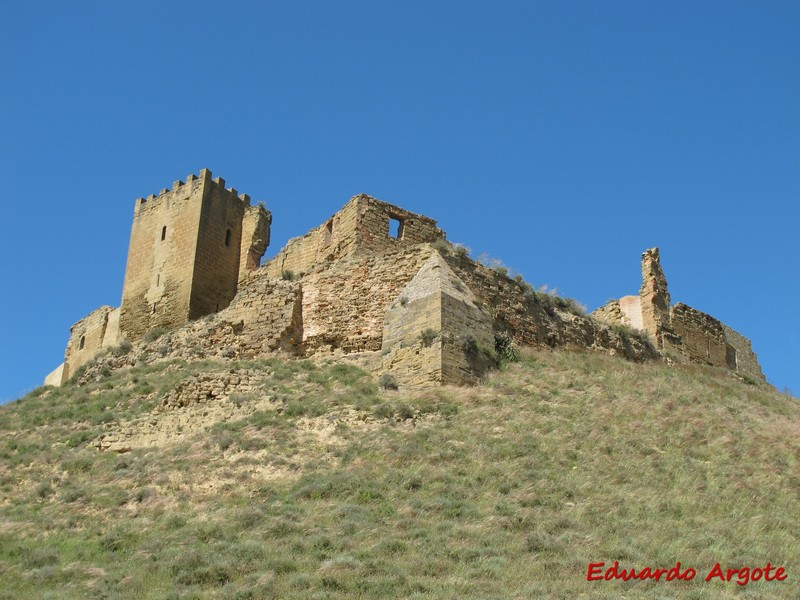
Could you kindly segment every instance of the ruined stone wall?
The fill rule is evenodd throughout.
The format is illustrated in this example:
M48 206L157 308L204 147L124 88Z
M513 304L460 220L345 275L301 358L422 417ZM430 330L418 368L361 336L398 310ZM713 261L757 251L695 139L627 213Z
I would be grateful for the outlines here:
M261 206L246 206L242 227L242 237L240 251L240 262L238 279L240 283L249 273L259 268L261 259L266 251L270 240L271 213Z
M436 221L425 216L416 214L401 208L365 195L356 196L358 203L359 217L357 222L358 244L358 249L374 252L389 252L422 243L429 243L441 239L445 239L445 233L437 227ZM396 237L392 231L392 220L394 222Z
M407 250L377 255L351 256L306 275L302 281L303 299L303 342L307 352L342 350L346 352L358 352L368 350L380 350L382 342L384 317L389 304L396 299L403 288L415 275L434 250L428 245L421 245Z
M664 331L669 331L670 317L670 299L666 279L660 264L659 248L650 248L643 253L641 265L642 273L642 282L639 295L640 301L642 321L641 329L647 331L655 340L658 347L662 347Z
M644 330L641 306L641 302L639 296L625 296L617 300L611 300L601 307L592 312L591 316L608 323L616 323L634 328L640 330Z
M384 317L381 370L392 374L401 385L461 384L476 381L486 368L485 360L481 360L480 348L493 348L494 344L490 315L476 306L474 295L456 275L438 252L434 251L412 279L400 292L398 296L389 306Z
M338 212L330 217L326 222L302 236L291 239L283 249L264 266L271 277L276 278L280 277L284 271L289 271L296 275L309 272L316 265L331 261L355 253L357 243L356 228L359 211L359 197L354 197Z
M280 350L292 353L298 352L301 341L302 327L301 287L299 283L275 280L260 274L248 280L229 307L214 317L213 323L231 323L236 337L235 346L239 356L251 358L264 356L273 351Z
M62 375L64 380L68 379L79 367L87 362L105 347L104 342L108 325L109 315L115 312L115 309L109 306L101 306L73 325L70 330L70 335L65 352L64 371Z
M678 303L671 310L671 327L675 334L680 337L680 352L691 361L724 368L730 368L727 357L725 337L722 323L707 314L692 308L682 303Z
M317 265L361 252L370 253L392 252L426 242L431 242L445 237L444 232L437 228L436 221L362 194L352 198L342 209L321 225L305 235L291 240L265 267L272 277L279 278L284 271L290 271L295 275L309 272ZM397 237L391 235L390 224L393 219L398 226Z
M620 300L611 300L591 313L591 316L604 322L609 323L614 323L624 325L629 325L626 314L623 311L621 307Z
M723 331L725 336L727 357L728 366L735 369L739 373L752 377L758 380L765 381L766 379L759 365L757 356L752 350L751 342L744 336L724 324L723 325Z
M494 331L508 332L518 344L534 347L566 347L594 349L625 357L630 360L649 360L659 356L654 348L639 337L626 335L593 318L574 314L565 309L559 308L557 299L534 293L525 285L468 258L453 254L448 254L444 257L460 279L466 283L477 298L477 304L491 313Z

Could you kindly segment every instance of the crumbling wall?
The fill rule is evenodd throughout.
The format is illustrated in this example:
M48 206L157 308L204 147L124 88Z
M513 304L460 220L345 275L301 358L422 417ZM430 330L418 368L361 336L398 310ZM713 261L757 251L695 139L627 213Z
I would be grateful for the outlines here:
M170 352L188 357L220 355L227 358L263 358L278 350L291 354L299 353L302 336L301 287L299 283L271 279L259 274L245 280L234 300L227 308L212 316L192 322L182 329L170 335L170 345L179 347Z
M101 306L73 325L70 330L70 334L65 353L64 370L62 374L64 380L68 379L79 367L87 362L104 348L104 341L108 324L109 315L115 312L115 308L108 306Z
M340 211L333 215L324 223L303 236L293 239L272 259L265 266L270 276L277 278L287 271L297 275L309 272L316 266L358 253L378 253L391 252L444 238L444 232L436 227L436 222L424 216L415 214L398 207L363 194L352 198ZM393 219L398 227L396 237L391 234L390 225Z
M665 277L661 267L658 248L651 248L642 254L642 283L639 296L627 296L610 302L593 312L592 316L607 322L628 325L645 331L653 337L659 349L672 359L681 362L689 361L729 369L761 380L765 379L748 339L711 316L681 303L669 308L670 298Z
M724 324L722 324L726 343L726 359L729 367L744 375L752 377L758 380L765 381L766 379L758 362L757 355L753 352L750 340L744 336Z
M725 336L721 322L707 314L692 308L682 303L678 303L670 310L671 322L671 328L680 339L679 351L692 362L701 363L724 368L729 368L727 358Z
M561 307L559 299L536 293L526 285L457 253L449 253L444 257L461 280L465 282L476 296L478 306L485 308L492 317L494 332L508 332L518 344L534 347L569 347L599 350L637 361L648 360L658 357L656 350L644 339L618 331L595 319L573 313L565 307Z
M650 248L643 253L641 265L642 271L642 282L639 295L640 301L642 324L640 328L652 335L658 347L662 347L664 332L670 330L670 296L668 290L667 282L660 263L659 248Z
M357 245L356 226L359 214L359 197L355 196L342 209L330 217L321 225L302 236L291 239L264 267L271 277L278 278L285 272L291 272L294 276L308 272L318 265L355 253Z
M399 383L415 385L448 384L462 384L476 381L490 364L482 350L493 349L494 341L490 315L476 305L476 297L456 275L438 252L433 252L414 277L401 291L397 298L389 305L384 318L382 348L382 370L391 373Z
M348 353L381 349L384 316L389 305L412 278L434 251L429 245L420 245L403 251L348 257L307 274L302 280L303 345L307 353L340 350Z
M425 216L413 213L402 208L362 194L356 197L358 201L359 217L357 221L358 249L374 252L386 252L423 243L429 243L445 239L445 233L437 227L436 221Z
M639 296L625 296L617 300L611 300L601 307L592 312L591 316L608 323L616 323L640 330L644 329L643 324L641 304Z
M242 237L240 251L240 262L238 279L240 283L245 276L259 268L261 259L266 251L270 240L271 213L260 205L246 207L242 225Z

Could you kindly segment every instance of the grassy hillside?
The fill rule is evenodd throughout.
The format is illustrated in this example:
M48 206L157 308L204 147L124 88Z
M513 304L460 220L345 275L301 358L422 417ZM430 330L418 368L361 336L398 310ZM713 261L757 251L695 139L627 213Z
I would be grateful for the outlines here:
M763 386L747 385L722 372L704 368L633 364L599 354L531 353L481 386L414 392L378 390L373 379L351 366L304 361L243 363L165 363L107 374L96 383L35 392L0 409L0 598L499 598L796 598L800 576L800 402ZM232 370L259 373L259 390L193 406L162 406L162 399L193 372ZM586 581L588 563L617 561L621 568L672 568L677 561L698 571L693 581ZM786 581L703 582L710 568L764 567L766 562L786 568ZM90 445L102 434L120 429L130 432L130 452L99 451ZM173 426L159 437L142 437L146 428L169 419Z

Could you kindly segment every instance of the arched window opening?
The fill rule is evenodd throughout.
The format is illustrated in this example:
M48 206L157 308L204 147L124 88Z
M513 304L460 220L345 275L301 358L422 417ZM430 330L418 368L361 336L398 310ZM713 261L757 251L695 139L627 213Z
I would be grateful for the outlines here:
M230 228L226 231L225 241L225 245L226 247L230 246L232 236L232 232Z
M81 336L79 344L79 350L81 350L84 348L85 342L85 336Z
M164 241L166 237L166 234L167 228L165 225L162 229L161 236L161 240Z

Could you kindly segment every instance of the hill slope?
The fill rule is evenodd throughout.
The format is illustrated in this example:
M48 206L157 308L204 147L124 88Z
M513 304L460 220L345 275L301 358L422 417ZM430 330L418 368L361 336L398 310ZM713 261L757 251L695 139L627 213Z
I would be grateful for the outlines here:
M794 598L800 576L800 403L767 387L744 384L724 372L695 367L634 364L603 355L537 351L474 389L446 388L415 392L380 391L369 376L349 365L275 360L250 363L168 362L111 373L94 383L35 392L0 409L0 598L576 598ZM621 568L695 568L698 575L692 581L586 581L588 564L619 560ZM766 562L786 568L786 581L704 582L705 576L718 561L722 568L764 567Z

